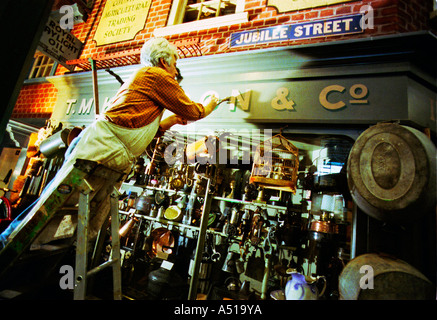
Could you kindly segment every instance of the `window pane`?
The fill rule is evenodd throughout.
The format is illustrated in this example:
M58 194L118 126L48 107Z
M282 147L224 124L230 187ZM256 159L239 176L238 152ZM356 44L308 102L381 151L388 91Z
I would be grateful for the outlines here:
M236 4L237 0L213 0L209 1L193 0L189 0L185 9L185 13L184 17L183 22L189 22L193 21L206 19L230 14L234 14L236 11Z
M35 66L37 67L41 65L42 63L43 56L42 58L42 56L38 56L35 61Z
M31 71L29 74L29 79L49 76L51 72L54 65L54 61L50 58L47 56L40 53L39 52L35 58Z

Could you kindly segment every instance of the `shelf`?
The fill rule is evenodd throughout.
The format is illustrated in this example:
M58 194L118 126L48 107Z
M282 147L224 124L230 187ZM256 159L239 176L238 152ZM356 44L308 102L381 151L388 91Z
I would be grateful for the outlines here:
M180 228L184 228L189 229L196 231L200 231L200 227L194 226L189 225L174 221L168 220L164 218L157 218L140 214L138 214L134 213L133 215L137 218L151 221L163 224L176 226ZM222 232L216 231L211 229L207 229L207 232L212 233L223 236L223 237L227 237L227 235ZM131 214L130 212L119 210L120 215L121 214L130 216Z
M179 222L168 220L164 218L159 218L133 213L134 217L141 219L144 219L160 223L162 224L173 225L194 230L200 230L200 227L188 225ZM120 215L121 214L130 216L131 214L130 212L119 210Z
M172 194L184 195L188 195L188 196L192 193L190 192L186 192L179 190L169 189L157 187L147 186L134 185L137 187L145 189L157 191L161 191ZM204 195L202 194L197 194L196 197L204 197Z
M281 210L286 210L288 209L284 206L281 206L273 205L265 203L257 202L245 201L236 199L232 199L221 197L216 196L212 198L214 199L213 200L225 201L226 202L237 203L245 205L254 206L256 206L266 208Z
M173 225L181 228L185 228L190 229L196 231L200 231L200 227L188 225L181 223L173 221L168 220L163 218L161 219L156 218L139 214L134 214L135 217L148 220L159 223L169 225ZM225 233L210 229L207 229L206 232L222 236L223 237L229 237L230 241L237 243L242 240L234 237L230 237ZM272 246L278 249L282 249L294 251L298 248L295 247L288 246L282 245L278 245L274 243L271 243ZM119 213L125 215L131 215L131 213L124 211L120 210ZM251 202L247 202L248 204L252 204ZM238 201L242 200L235 200ZM283 208L285 207L280 207Z
M258 206L260 207L280 210L284 210L288 209L284 206L281 206L273 205L265 203L249 201L245 201L243 200L226 198L224 197L214 196L213 199L214 200L229 202L233 203L237 203L250 206ZM135 187L137 187L150 190L161 191L172 194L189 195L191 194L188 192L181 191L177 191L173 189L166 189L157 187L147 186L143 186L135 185ZM197 195L197 197L201 197L204 195Z

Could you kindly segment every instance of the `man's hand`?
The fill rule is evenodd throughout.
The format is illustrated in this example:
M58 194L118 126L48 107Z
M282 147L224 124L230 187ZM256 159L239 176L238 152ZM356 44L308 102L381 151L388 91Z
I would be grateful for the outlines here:
M204 107L205 113L205 117L210 114L214 110L217 105L219 100L218 99L216 96L211 96L211 98L208 104Z

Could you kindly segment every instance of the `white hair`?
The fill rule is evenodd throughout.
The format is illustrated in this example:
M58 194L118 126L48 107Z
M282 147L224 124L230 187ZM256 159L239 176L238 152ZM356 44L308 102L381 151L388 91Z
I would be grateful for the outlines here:
M165 38L154 38L145 42L141 50L140 62L145 66L158 66L162 57L169 65L171 62L171 57L174 56L178 59L178 55L176 47L168 42Z

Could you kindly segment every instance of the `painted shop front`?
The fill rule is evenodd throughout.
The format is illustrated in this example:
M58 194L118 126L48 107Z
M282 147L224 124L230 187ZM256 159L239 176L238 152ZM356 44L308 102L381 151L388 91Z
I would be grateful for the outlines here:
M327 147L329 152L338 151L337 157L332 155L325 165L329 177L335 176L347 162L348 154L353 144L364 131L375 124L387 121L412 127L427 133L435 142L436 101L435 72L432 49L436 41L435 37L427 33L418 33L349 41L234 53L180 60L178 64L184 79L180 84L194 101L206 101L211 94L217 94L220 98L231 97L229 104L221 104L215 112L205 119L186 126L179 126L173 130L175 136L181 135L186 138L186 142L193 142L203 137L231 133L241 145L246 137L259 142L260 137L281 133L302 148L303 153ZM71 126L83 126L95 118L91 73L80 73L50 78L58 90L58 99L51 120ZM351 258L368 250L378 250L368 246L381 230L355 205L351 218L352 233L350 250ZM395 246L387 249L426 268L428 277L434 278L435 257L432 263L424 263L424 257L434 249L435 229L431 233L430 246L419 250L415 246L422 246L422 241L417 242L411 234L402 241L410 250L396 252ZM107 71L98 70L98 81L100 110L103 110L120 85ZM127 78L137 65L112 69L122 79ZM326 183L327 192L340 187L319 176L320 188ZM318 165L319 175L324 165L312 158L312 164ZM420 250L423 257L414 257L411 251ZM365 225L375 229L367 235ZM300 201L306 196L293 195ZM240 157L244 157L244 146L240 152Z
M132 174L124 182L121 189L120 208L121 224L126 227L121 234L123 293L133 299L269 299L280 300L294 296L286 282L291 271L311 276L322 300L346 299L380 293L376 289L371 293L345 290L347 262L362 255L383 253L405 261L420 272L416 284L426 289L423 298L435 293L436 269L435 188L436 94L436 37L426 32L414 33L187 58L177 61L183 77L181 85L193 101L205 102L212 94L229 99L205 119L183 126L177 126L153 143ZM57 101L49 123L70 130L87 126L96 118L95 93L98 93L98 110L102 113L120 86L120 82L106 70L97 70L97 86L93 85L92 72L80 72L46 78L57 88ZM153 235L160 232L168 237L163 245L171 251L156 252ZM110 69L124 81L138 65ZM264 162L265 175L256 173L259 156ZM236 46L250 37L241 33L235 40ZM269 146L273 150L268 167L265 153ZM394 284L395 298L401 298L404 293ZM171 279L176 287L168 288L162 279ZM96 294L105 295L102 280ZM153 169L144 171L153 162ZM302 26L301 31L311 30Z

